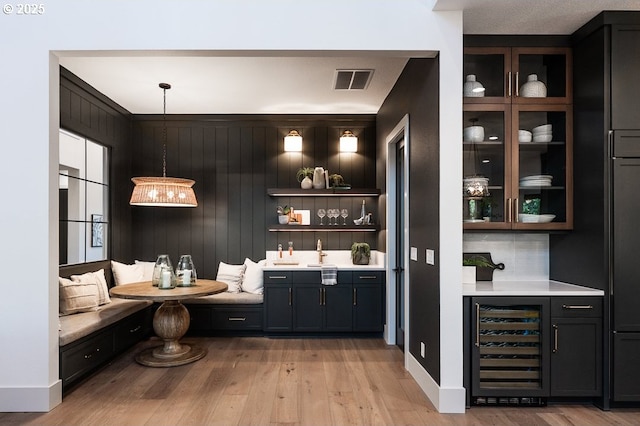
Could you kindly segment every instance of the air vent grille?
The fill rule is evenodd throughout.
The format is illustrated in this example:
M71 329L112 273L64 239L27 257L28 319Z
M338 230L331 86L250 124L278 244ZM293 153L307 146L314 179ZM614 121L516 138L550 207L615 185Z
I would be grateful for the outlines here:
M364 90L368 87L374 70L336 70L334 88L336 90Z

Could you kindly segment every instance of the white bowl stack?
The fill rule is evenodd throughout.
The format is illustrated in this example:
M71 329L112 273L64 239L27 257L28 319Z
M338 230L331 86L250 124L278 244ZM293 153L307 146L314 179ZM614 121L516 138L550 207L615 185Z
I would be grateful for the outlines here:
M527 130L519 130L518 133L518 141L521 143L527 142L531 142L532 140L532 132L531 132Z
M533 142L539 142L546 143L551 142L552 138L552 124L546 124L532 128L532 138Z
M531 175L533 176L528 176L520 178L519 183L519 187L546 187L551 186L552 178L554 178L550 175Z

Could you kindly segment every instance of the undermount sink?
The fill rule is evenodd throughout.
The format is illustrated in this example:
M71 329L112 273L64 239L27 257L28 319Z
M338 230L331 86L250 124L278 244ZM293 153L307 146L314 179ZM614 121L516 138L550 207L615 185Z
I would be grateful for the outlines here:
M329 267L337 267L337 265L331 264L326 264L314 263L310 263L306 265L308 266L306 267L324 267L322 266Z

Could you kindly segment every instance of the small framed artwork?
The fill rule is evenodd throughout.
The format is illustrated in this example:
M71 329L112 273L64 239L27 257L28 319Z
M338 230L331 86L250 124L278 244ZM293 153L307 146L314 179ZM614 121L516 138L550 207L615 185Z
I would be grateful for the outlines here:
M99 214L92 214L91 217L92 221L91 234L91 247L103 247L103 215Z

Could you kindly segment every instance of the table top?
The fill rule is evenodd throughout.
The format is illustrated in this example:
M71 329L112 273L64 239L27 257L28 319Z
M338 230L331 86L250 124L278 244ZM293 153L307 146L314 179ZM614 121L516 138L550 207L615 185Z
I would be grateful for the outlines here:
M170 300L180 300L208 295L219 293L226 291L228 287L225 283L213 280L201 279L197 279L196 284L192 286L182 287L177 287L173 289L161 289L152 285L151 281L119 285L110 289L110 295L116 297L127 299L148 300L159 302Z

